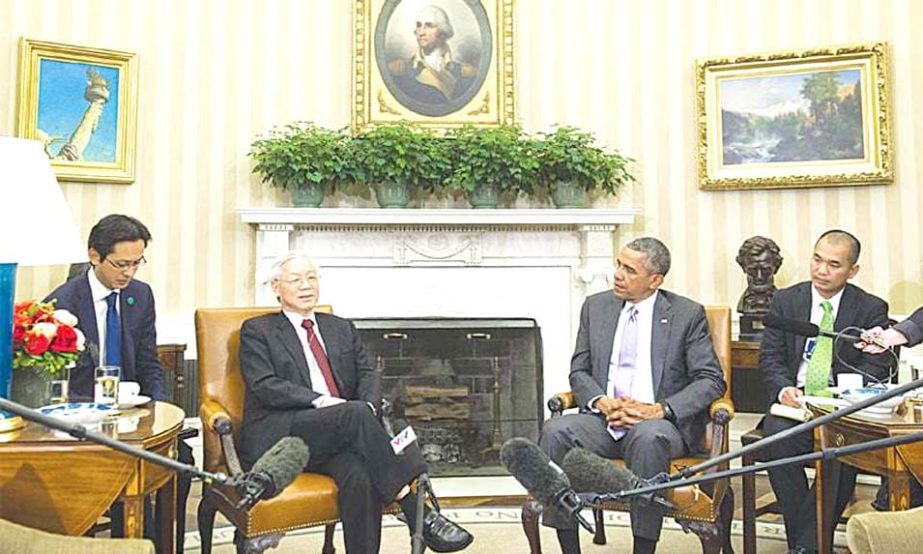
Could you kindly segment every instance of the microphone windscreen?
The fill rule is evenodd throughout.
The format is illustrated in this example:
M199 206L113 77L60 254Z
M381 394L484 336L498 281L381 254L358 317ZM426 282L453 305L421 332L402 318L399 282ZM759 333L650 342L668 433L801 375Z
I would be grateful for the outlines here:
M269 498L279 493L297 477L304 470L309 458L309 448L301 438L288 436L281 439L255 462L250 472L251 474L262 473L268 476L272 482L272 491L267 490L264 497Z
M614 493L635 488L639 482L639 478L632 472L626 468L616 466L609 460L578 447L571 450L567 453L562 461L562 468L576 492Z
M801 336L810 337L815 337L819 334L819 330L818 326L806 321L779 317L772 314L768 314L761 319L765 326L781 330Z
M530 494L543 505L552 506L557 502L557 497L561 492L571 489L570 484L565 474L541 449L536 443L523 438L513 438L504 443L500 452L500 460L503 465Z

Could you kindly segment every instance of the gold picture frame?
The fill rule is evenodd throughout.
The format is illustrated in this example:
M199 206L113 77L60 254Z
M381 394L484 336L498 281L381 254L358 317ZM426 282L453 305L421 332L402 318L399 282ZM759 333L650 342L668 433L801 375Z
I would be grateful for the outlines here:
M132 183L135 177L137 101L137 57L135 53L41 41L21 38L20 45L19 85L17 132L19 136L42 141L59 180L102 183Z
M358 131L374 125L406 121L423 126L445 129L471 123L482 127L514 122L513 0L354 0L355 29L352 128ZM422 18L428 21L420 24L421 38L417 37L417 22ZM428 25L433 36L421 36Z
M888 56L886 43L863 43L826 48L697 61L696 104L698 140L697 152L700 189L707 190L771 189L892 183L894 175L888 83Z

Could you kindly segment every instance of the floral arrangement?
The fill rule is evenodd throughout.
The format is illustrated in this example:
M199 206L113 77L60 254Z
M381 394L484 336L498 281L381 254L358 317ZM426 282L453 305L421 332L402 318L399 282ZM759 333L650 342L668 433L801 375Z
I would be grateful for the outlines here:
M85 348L85 335L76 327L78 320L73 314L66 310L54 308L54 301L48 302L26 301L15 304L13 318L13 367L19 369L26 368L39 369L58 379L63 378L66 369L73 366L80 354Z

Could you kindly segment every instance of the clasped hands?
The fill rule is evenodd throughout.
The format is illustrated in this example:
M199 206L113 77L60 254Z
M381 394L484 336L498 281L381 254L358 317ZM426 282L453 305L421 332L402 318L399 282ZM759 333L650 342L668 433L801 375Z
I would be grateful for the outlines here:
M644 420L653 419L660 419L664 417L663 407L658 403L649 404L638 401L627 395L623 395L618 398L606 397L601 397L595 402L594 407L605 415L608 425L615 428L628 429Z

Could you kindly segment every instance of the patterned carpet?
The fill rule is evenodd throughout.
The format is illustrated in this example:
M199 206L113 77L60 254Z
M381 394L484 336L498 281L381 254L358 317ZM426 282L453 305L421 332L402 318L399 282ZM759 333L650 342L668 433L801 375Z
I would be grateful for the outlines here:
M463 525L476 536L474 543L463 552L467 554L529 554L529 548L521 528L518 508L471 508L446 510L448 516ZM582 533L582 549L585 554L631 552L631 538L627 513L606 512L606 522L608 545L593 545L591 534ZM266 552L275 554L319 554L323 543L323 528L289 533L275 549ZM695 535L685 533L671 520L666 520L657 552L661 554L684 554L701 551L700 543ZM410 552L409 536L406 526L391 516L385 516L381 554L406 554ZM757 549L760 554L781 554L787 552L784 534L780 524L757 522L758 540ZM233 554L233 527L223 527L216 530L213 552L217 554ZM554 532L543 528L542 533L543 552L550 553L557 552ZM743 552L740 521L736 519L732 532L735 552ZM189 533L187 537L186 552L198 552L199 540L197 534ZM342 533L338 530L336 536L337 552L343 554L345 550L342 541ZM840 532L837 543L845 546L845 539Z

